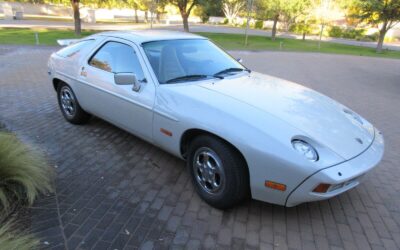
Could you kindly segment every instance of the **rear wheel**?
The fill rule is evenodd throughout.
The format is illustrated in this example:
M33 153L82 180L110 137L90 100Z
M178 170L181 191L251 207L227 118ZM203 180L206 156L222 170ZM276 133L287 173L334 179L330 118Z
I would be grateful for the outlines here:
M187 162L187 166L197 193L209 204L214 207L221 209L229 208L244 200L249 195L249 180L247 166L237 150L219 138L207 135L202 135L197 137L190 143Z
M91 116L81 108L72 89L67 84L63 83L62 83L58 86L57 93L59 106L63 115L65 119L71 123L76 124L83 124L87 122L90 118Z

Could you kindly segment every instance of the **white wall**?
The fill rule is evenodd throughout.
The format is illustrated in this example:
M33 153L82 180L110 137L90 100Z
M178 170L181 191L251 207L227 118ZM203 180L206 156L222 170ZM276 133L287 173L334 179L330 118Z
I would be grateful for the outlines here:
M71 7L61 5L45 4L15 3L17 2L2 2L8 4L12 6L14 13L17 11L21 11L24 12L24 15L46 15L64 17L73 17L73 12ZM135 20L135 11L132 9L123 8L125 9L95 9L95 16L96 20L112 20L118 18L122 18ZM182 21L181 16L179 15L162 15L161 19L170 21L170 23L177 23ZM89 8L85 7L81 7L81 17L85 22L86 16L87 18ZM139 22L143 22L145 18L145 11L137 10ZM196 23L201 22L200 18L192 15L189 19L189 22L193 22ZM0 4L0 13L4 12L3 11L3 4ZM151 15L148 11L148 18L150 19ZM156 16L154 13L154 18Z
M3 2L12 6L14 12L19 11L21 11L25 13L23 14L38 15L44 15L63 16L71 16L72 12L71 8L68 8L64 6L45 4L33 4L27 3L7 2ZM3 12L3 4L0 4L0 12Z

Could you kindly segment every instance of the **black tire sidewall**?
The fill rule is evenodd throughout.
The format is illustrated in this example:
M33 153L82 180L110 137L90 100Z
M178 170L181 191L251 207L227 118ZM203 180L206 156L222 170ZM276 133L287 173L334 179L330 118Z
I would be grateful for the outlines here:
M91 116L87 113L81 108L74 92L70 86L64 83L63 83L58 86L57 91L57 98L60 110L65 119L70 122L74 124L83 124L83 123L87 122L90 117ZM75 101L75 114L72 116L67 115L64 110L61 103L61 91L64 87L69 89L70 93L72 94Z
M244 199L246 192L248 189L248 174L247 167L245 163L238 154L238 152L229 145L220 139L212 136L204 135L206 136L199 136L192 141L189 147L189 153L187 159L187 167L196 191L204 200L212 206L222 209L230 208ZM213 195L204 190L197 181L193 168L193 160L195 152L202 147L207 147L213 150L218 156L221 159L224 170L225 178L225 185L221 193Z

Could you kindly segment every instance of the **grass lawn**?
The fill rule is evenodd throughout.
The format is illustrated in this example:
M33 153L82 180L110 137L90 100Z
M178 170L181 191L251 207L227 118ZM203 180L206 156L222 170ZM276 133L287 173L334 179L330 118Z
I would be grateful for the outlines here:
M275 51L280 50L280 45L282 42L282 51L319 52L337 54L343 54L365 56L379 57L396 58L400 59L400 51L389 51L387 50L380 54L376 53L374 48L371 48L325 42L321 42L321 49L318 49L318 41L308 40L302 41L302 40L282 38L277 38L274 42L270 37L256 36L249 36L247 48L244 45L244 36L237 34L228 34L206 33L200 33L200 34L209 38L227 50L271 50Z
M35 33L38 33L40 45L57 45L57 39L61 39L80 38L75 36L74 32L70 30L32 29L25 28L0 28L0 44L7 44L30 45L35 45ZM92 31L82 31L82 37L83 37L96 33Z
M249 36L248 46L244 47L244 36L239 34L198 33L207 37L214 41L226 50L267 50L276 51L280 50L285 51L314 52L368 56L394 58L400 59L400 51L384 51L383 53L377 54L373 48L369 48L357 46L338 44L327 42L322 42L320 51L318 48L318 42L309 40L304 41L300 40L292 39L279 38L274 41L267 37L259 36ZM75 38L73 31L69 30L14 28L0 28L0 44L35 44L35 33L39 33L39 40L41 45L57 45L56 40L61 39ZM82 37L98 32L86 30L82 32ZM280 47L282 42L282 50Z

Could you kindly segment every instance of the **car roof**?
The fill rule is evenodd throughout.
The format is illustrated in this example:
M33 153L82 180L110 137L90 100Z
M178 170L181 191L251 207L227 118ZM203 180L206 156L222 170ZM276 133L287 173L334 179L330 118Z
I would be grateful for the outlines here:
M186 32L173 31L165 30L155 30L139 30L119 31L115 31L103 32L96 34L102 36L115 37L127 40L141 44L142 43L153 41L167 40L186 39L206 39L204 37L190 33Z

